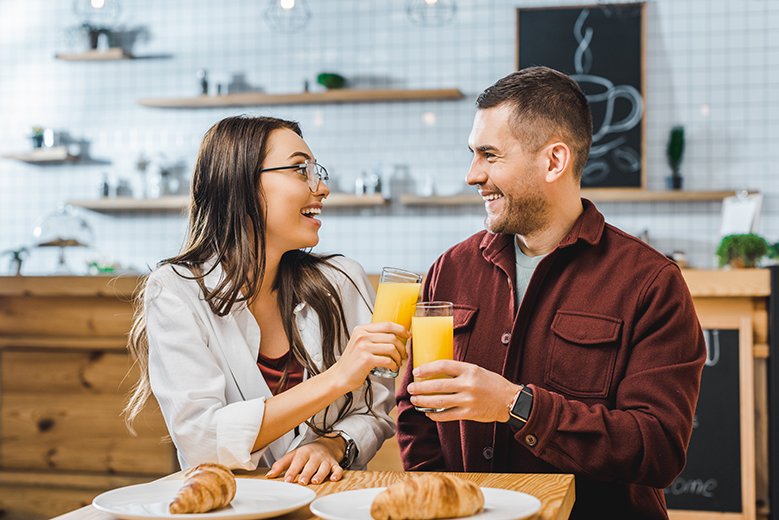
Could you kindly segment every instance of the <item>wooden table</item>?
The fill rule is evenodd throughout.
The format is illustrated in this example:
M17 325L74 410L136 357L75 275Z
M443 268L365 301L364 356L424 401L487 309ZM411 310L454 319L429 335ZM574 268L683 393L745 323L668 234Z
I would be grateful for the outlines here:
M476 482L481 486L507 489L525 492L534 495L542 501L542 509L535 518L541 520L563 520L569 517L575 499L574 476L567 474L505 474L483 473L455 473L459 477ZM340 482L328 482L310 487L316 491L317 497L343 491L386 486L405 478L406 474L402 472L347 471ZM112 520L111 516L97 511L91 505L55 518L58 520ZM308 520L316 517L306 507L278 518L285 520ZM263 478L267 468L253 472L237 472L238 478ZM181 478L180 472L164 478L169 479Z

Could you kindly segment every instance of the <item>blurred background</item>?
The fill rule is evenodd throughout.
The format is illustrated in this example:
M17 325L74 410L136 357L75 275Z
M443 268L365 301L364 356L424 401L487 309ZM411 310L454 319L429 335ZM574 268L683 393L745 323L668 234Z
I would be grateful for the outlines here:
M22 274L41 274L57 270L58 247L32 247L42 242L32 231L64 202L110 197L150 197L186 194L199 141L208 127L221 118L235 114L272 115L299 121L311 148L333 177L332 188L348 193L376 190L376 181L390 204L325 208L319 252L344 252L375 273L385 264L425 271L440 252L483 227L482 205L402 204L401 194L444 196L475 191L463 182L471 158L466 145L478 93L517 67L517 8L576 5L570 2L498 0L464 1L285 0L279 1L1 0L0 9L0 155L0 237L0 251L29 249ZM644 188L663 191L670 168L665 154L671 128L684 126L683 190L759 190L764 196L759 232L773 241L779 240L779 186L772 168L779 158L779 99L775 94L779 78L779 3L771 0L659 0L646 3L644 35ZM145 271L161 259L175 254L182 243L186 220L179 201L161 210L151 205L123 210L121 203L96 211L73 205L73 213L90 227L89 246L68 249L68 268L85 274L89 263ZM664 253L683 252L691 267L713 267L721 222L722 200L637 202L620 200L596 202L609 221L647 240ZM139 101L150 98L175 99L249 91L278 94L324 91L317 78L323 71L342 75L350 88L457 89L463 94L459 99L384 101L177 109L143 106ZM66 155L31 163L18 159L33 146L34 133L48 130L49 144ZM91 45L135 58L73 61ZM0 271L13 271L12 253L0 259Z

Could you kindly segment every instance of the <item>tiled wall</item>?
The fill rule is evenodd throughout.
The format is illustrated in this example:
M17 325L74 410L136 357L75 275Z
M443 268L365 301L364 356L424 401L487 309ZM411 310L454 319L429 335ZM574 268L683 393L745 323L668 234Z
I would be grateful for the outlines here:
M448 26L419 28L408 20L405 0L308 0L311 18L305 29L290 34L271 31L264 17L267 0L124 0L119 19L126 28L141 28L146 35L134 48L138 55L168 55L164 58L97 63L66 62L53 59L54 53L80 45L69 29L79 23L70 0L0 0L0 154L29 148L29 127L37 124L64 130L91 143L91 156L106 163L38 166L0 159L0 251L31 243L35 221L65 200L97 196L103 172L139 184L133 165L140 153L184 162L190 170L203 132L218 119L238 113L275 115L300 121L309 145L344 188L352 185L359 172L405 164L418 182L431 177L442 194L460 191L470 158L466 145L476 95L515 68L515 8L572 2L475 1L457 0L457 14ZM671 125L686 125L685 187L694 190L749 188L762 190L766 197L760 232L773 241L779 240L779 186L773 168L779 161L779 6L776 0L661 0L648 2L646 30L647 179L649 189L662 189L667 170L663 149ZM424 271L440 252L482 227L482 207L419 209L394 205L379 209L325 211L320 251L339 251L358 259L372 273L389 264ZM467 94L461 101L356 104L235 109L167 110L140 107L137 98L196 95L198 68L206 68L212 76L243 72L250 83L271 92L298 91L321 70L334 70L365 85L389 79L394 86L415 88L457 87ZM661 251L684 250L695 267L711 267L720 221L720 202L697 203L600 203L609 221L635 234L645 229ZM142 268L176 252L182 243L185 220L175 214L104 214L84 212L95 233L94 248L72 253L73 267L81 271L84 259L100 257ZM24 271L29 274L50 271L55 264L55 252L34 249ZM0 273L6 270L8 258L1 258Z

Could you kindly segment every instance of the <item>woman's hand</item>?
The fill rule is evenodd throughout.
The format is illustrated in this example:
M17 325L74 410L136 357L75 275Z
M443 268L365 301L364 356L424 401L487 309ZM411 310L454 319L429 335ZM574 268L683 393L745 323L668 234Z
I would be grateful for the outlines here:
M390 322L382 322L358 326L354 328L350 340L341 356L331 369L340 373L340 381L351 391L361 386L372 369L376 367L383 367L394 371L398 369L407 355L404 343L411 335L403 326Z
M284 478L286 482L297 482L304 485L310 483L319 484L329 477L331 481L339 481L344 474L339 462L343 457L345 449L345 440L340 436L336 437L322 437L311 443L300 447L288 453L274 463L266 475L267 478L275 478L285 471Z

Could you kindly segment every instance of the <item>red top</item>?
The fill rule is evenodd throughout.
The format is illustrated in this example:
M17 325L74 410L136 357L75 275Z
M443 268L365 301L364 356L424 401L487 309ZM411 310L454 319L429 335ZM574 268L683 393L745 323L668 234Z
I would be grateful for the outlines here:
M398 392L398 436L405 470L576 474L576 499L571 518L667 518L663 489L671 483L684 466L705 355L705 344L689 291L677 266L642 242L609 225L591 203L585 200L583 214L560 244L541 261L531 279L520 308L516 309L514 294L515 274L514 235L481 232L453 247L436 261L426 279L424 301L454 301L454 351L456 359L479 365L517 383L530 384L535 396L528 423L519 431L504 423L481 423L473 421L434 422L412 407L406 388L413 376L407 367Z
M259 353L257 364L265 381L269 387L272 394L276 395L295 386L303 381L304 369L289 351L279 358L270 358ZM282 388L279 388L279 383L286 367L288 371L287 378ZM288 361L290 365L287 367Z

